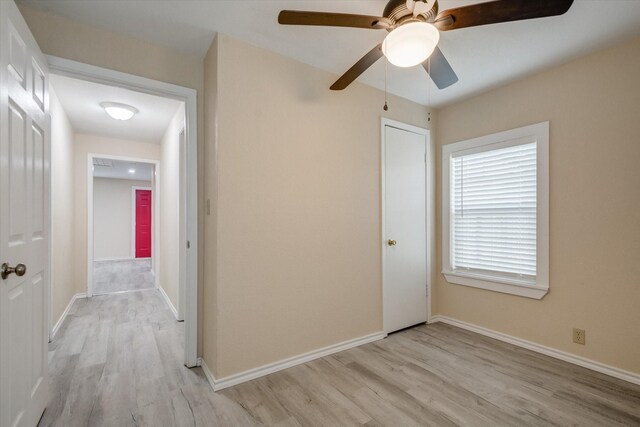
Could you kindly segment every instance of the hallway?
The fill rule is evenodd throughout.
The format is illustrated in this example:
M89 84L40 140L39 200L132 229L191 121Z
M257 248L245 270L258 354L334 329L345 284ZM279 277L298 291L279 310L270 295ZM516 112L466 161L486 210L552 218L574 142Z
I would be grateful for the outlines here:
M183 366L184 323L176 321L157 289L100 296L76 301L68 318L50 346L50 400L38 426L144 426L241 425L254 425L253 420L241 407L222 395L213 392L200 368L190 369Z
M117 292L143 290L155 288L153 271L151 269L151 259L132 259L130 260L100 261L94 261L94 274L93 272L94 285L93 294L98 295Z

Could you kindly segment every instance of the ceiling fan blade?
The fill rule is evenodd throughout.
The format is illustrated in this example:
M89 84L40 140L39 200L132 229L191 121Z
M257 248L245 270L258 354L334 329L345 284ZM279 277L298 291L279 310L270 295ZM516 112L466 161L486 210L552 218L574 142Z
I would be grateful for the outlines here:
M430 76L433 81L439 89L443 89L452 85L458 81L458 77L445 57L439 48L437 46L428 60L423 63L423 66ZM432 62L429 65L429 60Z
M538 18L561 15L568 11L574 0L498 0L445 10L437 15L434 24L440 31L446 31L469 27L505 22Z
M282 10L278 17L278 23L285 25L331 26L340 27L347 27L371 29L385 29L391 27L391 22L387 19L382 17L363 15L334 13Z
M332 90L342 90L347 87L372 65L380 59L383 55L381 44L379 44L370 51L357 62L344 74L329 88Z

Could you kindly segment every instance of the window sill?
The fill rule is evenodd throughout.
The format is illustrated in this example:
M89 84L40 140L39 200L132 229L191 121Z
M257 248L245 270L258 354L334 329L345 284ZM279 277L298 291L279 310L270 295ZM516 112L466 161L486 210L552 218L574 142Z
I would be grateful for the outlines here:
M540 300L548 293L549 288L531 284L524 282L510 281L507 279L502 279L489 276L469 273L465 273L449 271L443 271L443 274L449 283L504 293Z

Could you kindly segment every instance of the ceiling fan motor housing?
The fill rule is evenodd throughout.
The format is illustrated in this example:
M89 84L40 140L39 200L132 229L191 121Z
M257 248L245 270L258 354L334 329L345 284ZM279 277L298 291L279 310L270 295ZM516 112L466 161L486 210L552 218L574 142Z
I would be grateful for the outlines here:
M391 20L395 23L395 26L403 24L407 22L416 21L432 22L435 18L438 12L438 4L437 0L409 0L410 1L424 3L428 5L432 4L431 8L415 16L414 15L412 10L407 7L408 0L389 0L383 12L383 16ZM393 30L390 27L388 31Z

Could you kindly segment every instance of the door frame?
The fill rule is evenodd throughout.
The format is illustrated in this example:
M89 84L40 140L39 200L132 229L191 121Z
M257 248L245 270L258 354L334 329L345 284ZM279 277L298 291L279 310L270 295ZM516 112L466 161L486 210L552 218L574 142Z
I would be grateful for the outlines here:
M186 237L183 241L186 248L186 266L187 274L185 290L185 340L184 344L185 358L185 366L194 367L198 365L197 343L198 331L198 214L198 157L197 90L121 72L45 54L51 73L62 75L88 81L132 90L158 96L175 99L185 103L185 118L187 178L186 223Z
M155 278L157 274L153 260L155 255L156 247L155 247L157 238L156 235L156 214L155 209L156 211L155 193L153 187L131 186L131 257L134 261L136 259L136 206L137 208L136 193L137 190L146 190L151 191L152 195L152 253L150 258L152 259L152 269ZM157 286L157 280L156 282L156 288Z
M432 269L435 264L435 161L435 153L430 130L383 117L381 117L380 135L381 145L381 173L380 177L381 193L380 205L381 213L381 264L383 331L387 332L384 296L386 288L385 277L386 248L384 243L386 237L385 222L386 218L385 209L386 192L385 185L386 159L386 136L385 127L391 127L425 136L425 151L426 155L425 164L425 186L426 192L425 196L426 244L426 292L427 298L425 302L427 309L427 323L431 323L431 305Z
M159 218L159 208L160 204L156 200L156 195L159 195L159 172L160 164L159 160L146 159L95 153L89 153L87 156L87 261L87 284L86 293L87 297L93 297L93 268L95 259L94 254L94 186L93 163L95 158L105 159L137 163L145 163L154 165L154 175L152 181L153 183L151 189L153 193L152 199L153 209L153 217ZM159 286L159 276L158 268L160 259L157 246L158 242L159 229L157 220L153 222L152 239L152 271L154 275L154 284L157 289ZM132 253L131 259L135 259ZM136 230L132 228L133 233Z
M186 127L183 126L179 133L179 189L178 218L179 235L187 235L187 213L188 187L187 181L188 181L187 171L188 167L187 160L186 133ZM187 265L187 245L179 245L178 252L178 273L177 312L177 321L185 321L186 301Z

